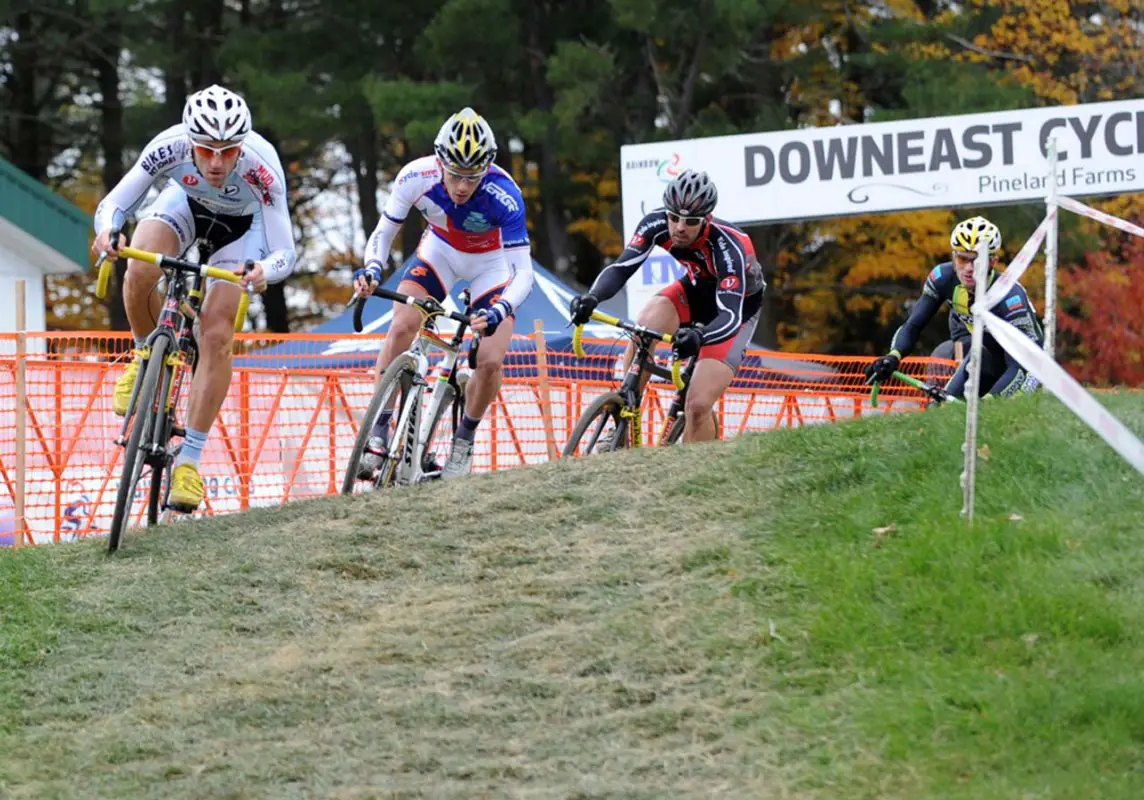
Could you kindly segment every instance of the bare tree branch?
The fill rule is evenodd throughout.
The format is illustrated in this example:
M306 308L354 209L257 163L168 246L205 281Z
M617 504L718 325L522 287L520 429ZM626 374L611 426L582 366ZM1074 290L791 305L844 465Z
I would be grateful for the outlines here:
M986 49L978 46L963 37L950 33L945 33L944 37L962 47L978 54L993 58L1005 60L1013 60L1031 64L1034 62L1031 57L1018 54L1008 53Z

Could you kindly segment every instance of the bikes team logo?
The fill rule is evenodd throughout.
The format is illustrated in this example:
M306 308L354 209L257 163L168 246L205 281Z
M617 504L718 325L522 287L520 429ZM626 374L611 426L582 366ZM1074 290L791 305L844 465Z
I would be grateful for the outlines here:
M273 199L270 188L275 182L274 176L263 164L250 169L242 175L243 180L256 191L264 205L269 206L273 205Z
M719 284L720 289L728 291L734 291L739 287L740 283L738 276L732 275L728 275L721 280Z
M196 176L188 174L188 175L183 176L182 181L184 185L193 187L198 185L199 180Z
M486 232L492 229L493 225L480 212L472 211L468 215L463 221L461 226L463 230L471 232L480 233Z

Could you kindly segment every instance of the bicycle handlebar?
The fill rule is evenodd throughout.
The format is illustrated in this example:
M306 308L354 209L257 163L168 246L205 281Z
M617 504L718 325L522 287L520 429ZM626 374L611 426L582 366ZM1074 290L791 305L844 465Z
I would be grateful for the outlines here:
M928 384L918 379L899 371L894 371L891 376L906 384L921 391L937 402L947 402L961 405L962 400L949 394L942 388ZM876 380L871 387L871 407L877 407L877 400L879 392L879 384Z
M241 284L243 275L232 271L209 265L204 265L162 254L129 247L121 247L118 252L120 256L153 264L163 269L196 274L205 279L221 280L237 285ZM96 289L96 296L101 299L105 298L110 279L112 264L108 259L109 253L102 252L97 262L99 270ZM241 296L235 322L235 331L241 331L246 318L250 300L250 291L244 291ZM111 235L114 240L118 239L119 231L115 230ZM252 262L247 262L246 273Z
M631 323L595 309L590 316L592 320L613 326L639 337L668 344L673 342L673 335L655 331L640 325ZM671 380L677 390L681 390L685 387L682 378L682 361L673 355L671 370ZM583 325L578 325L574 327L573 340L573 349L578 358L586 358L587 354L582 347Z
M353 322L355 332L361 333L363 326L362 318L366 297L373 296L392 300L395 302L416 307L428 316L443 316L471 327L471 315L462 314L458 312L445 310L439 302L432 298L419 298L397 292L379 286L374 288L370 295L362 295L355 292L349 303L354 307Z

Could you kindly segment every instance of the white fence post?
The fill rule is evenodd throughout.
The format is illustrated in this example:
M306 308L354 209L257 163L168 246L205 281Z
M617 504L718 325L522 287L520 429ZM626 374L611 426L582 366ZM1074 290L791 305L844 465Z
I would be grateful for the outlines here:
M1056 320L1057 292L1058 233L1059 222L1058 207L1057 163L1058 163L1056 137L1048 140L1049 183L1046 201L1047 213L1051 218L1046 237L1045 251L1046 257L1045 313L1044 320L1044 350L1050 357L1054 357Z
M963 445L964 465L961 479L963 491L963 506L960 513L971 524L973 520L975 503L976 449L980 386L981 358L985 322L978 310L974 310L970 355L965 386L966 414L966 433ZM974 268L974 309L979 307L978 299L986 295L988 287L990 252L986 242L979 242Z

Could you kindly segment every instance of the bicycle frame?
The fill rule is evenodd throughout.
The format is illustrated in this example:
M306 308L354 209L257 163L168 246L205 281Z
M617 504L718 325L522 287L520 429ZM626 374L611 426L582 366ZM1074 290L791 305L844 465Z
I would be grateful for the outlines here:
M646 387L641 387L640 375L644 372L663 378L672 378L671 374L656 362L652 350L652 342L645 338L636 338L636 353L617 392L624 400L625 404L621 411L621 416L629 420L630 442L631 447L641 447L643 443L642 416L642 404ZM659 443L665 444L675 421L684 408L691 375L695 367L696 359L692 358L679 375L681 386L677 385L676 393L667 413Z
M465 333L470 323L468 313L448 312L435 300L402 294L378 287L370 294L416 308L422 315L420 326L412 345L394 359L394 363L401 359L412 361L411 385L401 404L387 457L392 461L392 485L411 485L439 476L439 470L426 470L425 465L432 443L435 428L446 408L459 394L463 394L466 377L458 369ZM438 317L446 317L460 323L450 340L445 340L432 329L431 322ZM426 406L423 396L430 385L431 366L429 352L434 349L442 352L444 357L432 382L432 389ZM354 329L361 332L365 297L356 294L350 301L354 305ZM468 354L470 368L474 367L480 339L476 336ZM378 394L383 388L377 384L368 414L372 415L373 403L382 401ZM356 467L355 462L350 465L345 486L350 486L350 475ZM382 481L389 483L391 479L375 475L375 488ZM468 311L469 294L467 290L461 294ZM365 433L364 429L359 432L359 443ZM372 425L372 419L367 418L363 424Z
M167 364L174 368L165 374L159 396L168 398L164 408L159 411L171 412L176 407L182 385L184 370L180 368L193 362L195 346L193 335L193 321L197 316L202 300L202 292L199 286L199 277L175 271L169 278L167 294L155 329L147 336L143 349L142 364L135 382L125 415L115 443L121 446L125 444L128 430L135 413L143 374L155 343L161 337L168 338ZM168 426L156 426L145 452L155 454L162 443L163 448L172 431L160 429ZM162 413L163 420L170 420L170 413Z
M424 471L424 459L429 450L434 423L442 412L447 392L461 356L460 346L463 340L463 329L459 328L452 341L446 341L423 325L411 347L404 352L415 360L416 368L410 400L405 403L395 429L399 437L404 437L394 479L395 485L412 485L438 476L439 472ZM422 409L424 392L428 389L430 369L428 350L438 349L446 355L435 378L427 407Z
M121 256L157 265L167 277L167 284L163 304L155 329L148 335L140 352L141 362L115 444L126 449L135 448L124 456L124 470L117 499L109 548L114 551L130 520L132 508L140 493L138 484L143 466L151 466L148 511L148 523L157 523L160 505L165 507L165 498L160 496L162 475L175 458L169 447L171 436L185 436L185 430L175 425L175 414L185 375L185 366L194 365L197 353L193 330L204 297L203 284L210 278L239 284L243 280L236 272L124 246L120 251ZM112 265L103 252L98 262L99 272L96 293L101 298L106 295ZM250 294L248 289L241 294L235 321L235 329L240 330L247 314ZM157 352L163 358L162 364L151 363ZM143 418L138 417L140 402L145 404ZM140 396L144 386L149 386L147 397ZM113 231L112 238L118 239L119 231ZM247 261L248 271L254 262ZM157 365L160 372L151 373Z
M641 386L641 375L645 372L651 375L671 380L677 391L667 415L660 443L666 443L675 421L685 406L687 390L697 361L695 357L688 360L687 368L681 370L679 360L673 360L670 372L655 362L653 347L658 342L672 343L673 335L660 333L595 310L591 319L613 325L628 333L637 348L623 380L616 392L623 399L624 405L620 410L620 416L629 421L629 444L633 447L640 447L643 443L642 418L642 404L645 387ZM585 358L586 354L582 346L582 326L577 326L573 336L573 348L578 357Z

